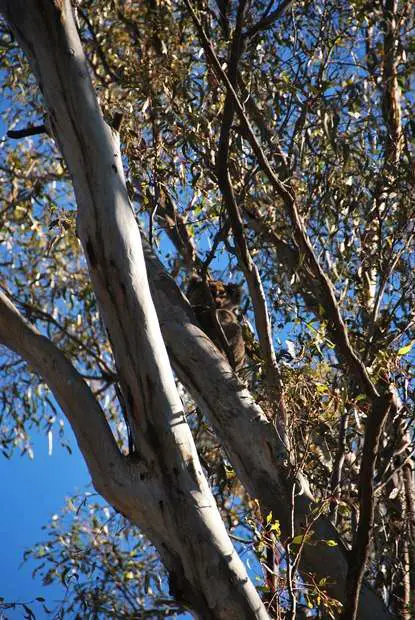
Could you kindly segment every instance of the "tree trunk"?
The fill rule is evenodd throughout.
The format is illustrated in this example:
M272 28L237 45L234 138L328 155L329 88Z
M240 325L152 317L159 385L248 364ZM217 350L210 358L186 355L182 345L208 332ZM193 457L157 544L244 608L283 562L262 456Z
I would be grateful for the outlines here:
M268 616L229 540L202 471L174 382L147 281L139 232L127 194L117 134L104 122L93 90L68 0L0 0L0 6L25 51L41 86L49 116L49 124L72 175L78 207L77 231L88 261L92 282L110 339L136 449L133 457L122 457L112 440L109 428L98 421L104 415L82 379L54 346L28 326L6 299L0 298L0 339L27 360L45 378L71 422L95 484L104 497L143 530L151 538L170 572L174 596L204 618L264 618ZM292 477L289 455L283 442L245 387L240 384L222 355L196 326L175 285L149 251L145 249L152 290L166 344L177 375L209 417L243 484L264 510L280 520L284 535L289 533L291 488L295 481L303 491L295 497L296 529L303 530L314 504L305 479ZM323 543L304 547L302 568L321 577L330 576L329 592L343 601L347 568L346 552L329 520L321 516L312 527L316 540L337 539L336 548ZM362 588L359 616L362 620L391 618L379 597L368 587ZM76 396L70 386L77 385ZM99 448L110 445L109 452Z
M118 136L103 120L90 79L87 65L76 29L69 0L1 1L0 7L26 53L37 78L47 106L50 128L64 156L72 176L78 208L77 231L87 258L91 277L103 319L109 335L137 452L124 461L117 491L124 485L125 493L111 494L111 484L107 485L106 498L144 531L156 546L170 573L172 591L177 600L191 608L203 618L268 618L265 609L230 541L202 471L170 367L148 285L138 227L127 195ZM85 405L63 397L62 393L73 378L62 361L61 367L51 364L44 350L44 339L24 323L12 307L5 302L2 306L2 340L27 359L46 379L72 423L74 408ZM7 335L7 323L13 318L22 338ZM95 456L108 476L107 454L96 451ZM81 433L88 435L88 429L79 428L78 439L81 449L85 450L85 443L80 440ZM84 426L89 425L89 411L85 410ZM91 470L93 481L97 483L96 472ZM97 485L102 492L103 483Z

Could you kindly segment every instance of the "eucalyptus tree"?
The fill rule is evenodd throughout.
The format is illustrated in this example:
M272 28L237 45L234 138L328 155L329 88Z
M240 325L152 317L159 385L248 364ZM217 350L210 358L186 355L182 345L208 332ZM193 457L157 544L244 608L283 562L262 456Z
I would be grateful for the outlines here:
M181 606L204 618L294 617L308 606L336 618L411 618L415 588L413 547L414 523L411 346L413 335L413 146L414 130L410 112L411 3L392 0L364 4L356 1L280 2L103 1L1 0L4 116L9 129L1 157L2 222L0 340L3 345L2 448L7 455L15 449L30 450L30 425L59 417L60 407L72 427L96 489L129 526L138 526L156 548L167 571L173 603L148 601L145 585L113 543L101 564L107 578L77 592L78 600L103 617L132 617L137 613L170 614ZM239 314L247 352L244 367L235 374L227 358L200 328L184 293L195 273L206 288L212 279L241 283L244 292ZM229 537L254 547L265 573L257 592ZM112 557L123 572L118 605L107 593ZM79 565L79 572L91 570L86 553ZM78 559L86 540L75 538ZM217 316L213 298L206 310ZM143 556L133 555L139 567Z

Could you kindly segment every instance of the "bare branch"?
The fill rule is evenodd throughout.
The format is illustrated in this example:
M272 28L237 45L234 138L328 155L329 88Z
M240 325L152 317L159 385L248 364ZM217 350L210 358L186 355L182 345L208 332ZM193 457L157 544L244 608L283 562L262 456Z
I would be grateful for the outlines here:
M14 139L19 139L34 135L48 134L49 132L46 126L42 124L38 126L30 126L23 129L17 130L9 130L7 133L7 137Z
M251 38L260 31L264 30L269 27L282 16L285 11L293 4L293 0L282 0L281 4L275 10L270 13L266 11L264 15L257 23L252 26L245 32L243 36L247 39ZM270 2L270 5L274 4Z
M41 87L54 135L63 153L72 176L78 208L77 231L87 257L92 283L98 299L101 314L108 331L136 450L135 455L127 460L128 465L123 496L126 516L144 530L157 548L170 573L171 587L177 599L204 617L222 619L246 617L266 620L268 616L263 604L230 540L202 470L170 366L149 288L138 226L128 198L118 134L105 123L90 78L87 63L75 25L70 0L51 2L47 0L0 0L0 6L27 54ZM109 459L99 442L96 447Z
M270 423L248 390L240 384L226 360L207 337L196 325L190 308L174 281L154 255L148 243L144 242L144 250L153 299L156 305L162 331L176 374L208 417L228 455L239 478L252 497L258 498L264 515L270 512L280 521L284 537L289 535L291 519L290 500L293 478L286 446L274 425ZM326 584L330 595L344 601L344 590L347 567L346 551L333 526L322 514L313 526L315 540L337 540L338 546L330 546L320 543L317 554L313 545L304 545L300 569L316 574L320 579L329 575L334 577ZM315 506L305 478L300 473L296 481L295 508L296 532L302 532ZM383 604L370 587L365 585L361 595L360 620L372 620L374 613L378 619L390 617Z
M359 522L352 548L349 554L349 566L346 587L346 600L342 614L342 620L353 620L357 617L359 596L366 566L369 555L374 516L375 500L375 490L374 483L375 471L381 436L388 417L392 410L394 416L399 411L399 403L396 393L392 390L383 397L379 397L377 401L373 404L372 409L366 421L366 425L362 458L359 476Z
M183 258L187 267L192 269L196 263L200 262L197 256L195 246L192 238L189 234L184 217L178 212L172 198L164 187L160 187L158 199L158 203L154 205L157 215L161 220L164 229L177 250Z
M398 82L398 75L397 68L399 59L398 48L398 19L397 15L398 5L398 0L385 0L383 12L384 24L384 34L383 73L382 77L383 93L382 110L387 132L385 146L385 163L389 163L396 166L398 164L403 145L403 135L401 121L400 88Z
M293 228L293 236L299 251L304 258L300 263L306 262L314 277L319 281L319 285L324 296L323 305L331 337L335 343L338 352L347 363L361 388L371 400L375 400L379 395L377 390L370 378L364 365L355 352L349 340L348 333L337 302L333 286L320 264L315 254L297 207L294 190L288 181L281 181L274 172L258 141L232 84L222 67L197 15L194 10L189 0L184 0L190 12L200 37L203 48L219 79L224 85L234 104L236 113L245 131L246 136L257 159L261 168L268 178L277 194L282 198Z
M276 391L277 408L282 417L278 421L282 430L286 424L286 417L281 376L278 368L272 340L271 326L264 293L260 276L250 252L243 227L243 223L233 190L229 172L229 150L230 134L235 112L235 105L229 90L226 95L216 165L218 182L228 213L240 263L246 278L254 309L255 322L266 367L267 384ZM238 75L238 63L243 50L242 30L246 5L245 0L240 0L236 23L231 45L228 74L229 79L235 89Z

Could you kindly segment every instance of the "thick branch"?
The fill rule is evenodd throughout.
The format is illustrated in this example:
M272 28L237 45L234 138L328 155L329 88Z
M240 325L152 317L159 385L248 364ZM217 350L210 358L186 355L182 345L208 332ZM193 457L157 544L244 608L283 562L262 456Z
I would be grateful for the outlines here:
M346 603L341 616L343 620L353 620L357 617L359 596L366 566L369 556L374 517L375 499L374 478L381 437L388 415L392 408L395 415L399 407L396 396L392 391L375 402L367 418L361 466L359 474L359 522L352 549L349 556L349 565L346 590Z
M9 130L7 133L7 137L11 139L20 139L34 135L48 134L48 128L44 125L37 126L31 126L18 130Z
M385 162L394 165L398 164L403 145L403 136L401 122L400 87L398 81L398 72L397 68L399 59L398 45L399 45L397 16L398 6L398 0L385 0L383 15L384 19L384 39L383 72L382 79L383 93L382 110L387 132L385 146Z
M65 356L52 342L42 335L24 319L2 291L0 291L0 341L27 361L42 377L48 385L69 421L74 432L80 449L84 456L94 484L98 491L113 503L116 480L123 477L127 471L126 466L101 408L87 384Z
M104 121L90 80L87 64L76 29L69 0L0 0L0 7L26 52L40 84L48 111L52 131L64 156L73 179L78 208L77 231L87 258L92 281L104 322L108 331L137 452L129 461L129 480L137 481L137 485L126 485L124 513L144 530L158 549L171 575L171 586L177 599L207 619L268 618L261 601L230 541L202 471L174 381L148 285L138 227L128 199L118 136ZM149 493L138 494L144 487Z
M247 389L239 383L226 360L196 324L190 308L174 281L166 272L148 245L144 242L147 271L163 334L176 374L208 417L228 455L240 480L253 497L257 497L265 514L272 511L274 518L280 520L283 536L289 536L291 524L290 499L293 477L285 444L273 425L268 420ZM332 547L320 542L317 547L305 544L299 570L308 571L316 575L317 580L330 576L327 587L330 594L344 602L347 567L346 552L333 526L326 517L322 516L312 525L315 541L338 540L338 546ZM390 617L381 600L370 587L364 586L360 599L359 620L385 619ZM306 480L300 476L296 484L304 492L295 496L296 532L303 532L314 505Z

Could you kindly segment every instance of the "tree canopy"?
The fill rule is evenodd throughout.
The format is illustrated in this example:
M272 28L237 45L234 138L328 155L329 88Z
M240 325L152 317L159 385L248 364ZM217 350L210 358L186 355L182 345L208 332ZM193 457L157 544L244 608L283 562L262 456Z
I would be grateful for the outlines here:
M72 425L95 487L109 505L78 499L68 503L64 517L50 524L49 539L33 549L44 581L63 580L70 593L62 608L66 613L103 618L164 617L189 609L205 618L296 618L313 611L334 618L411 618L415 611L415 511L413 453L414 232L413 5L405 0L234 1L230 0L80 0L0 1L2 116L8 130L0 154L0 336L1 352L0 447L7 459L17 452L32 454L30 431L39 426L64 438L62 412ZM236 372L214 297L205 304L218 338L205 333L185 295L194 276L207 291L211 281L240 284L243 296L231 315L244 337L245 360ZM246 571L235 550L258 568Z

